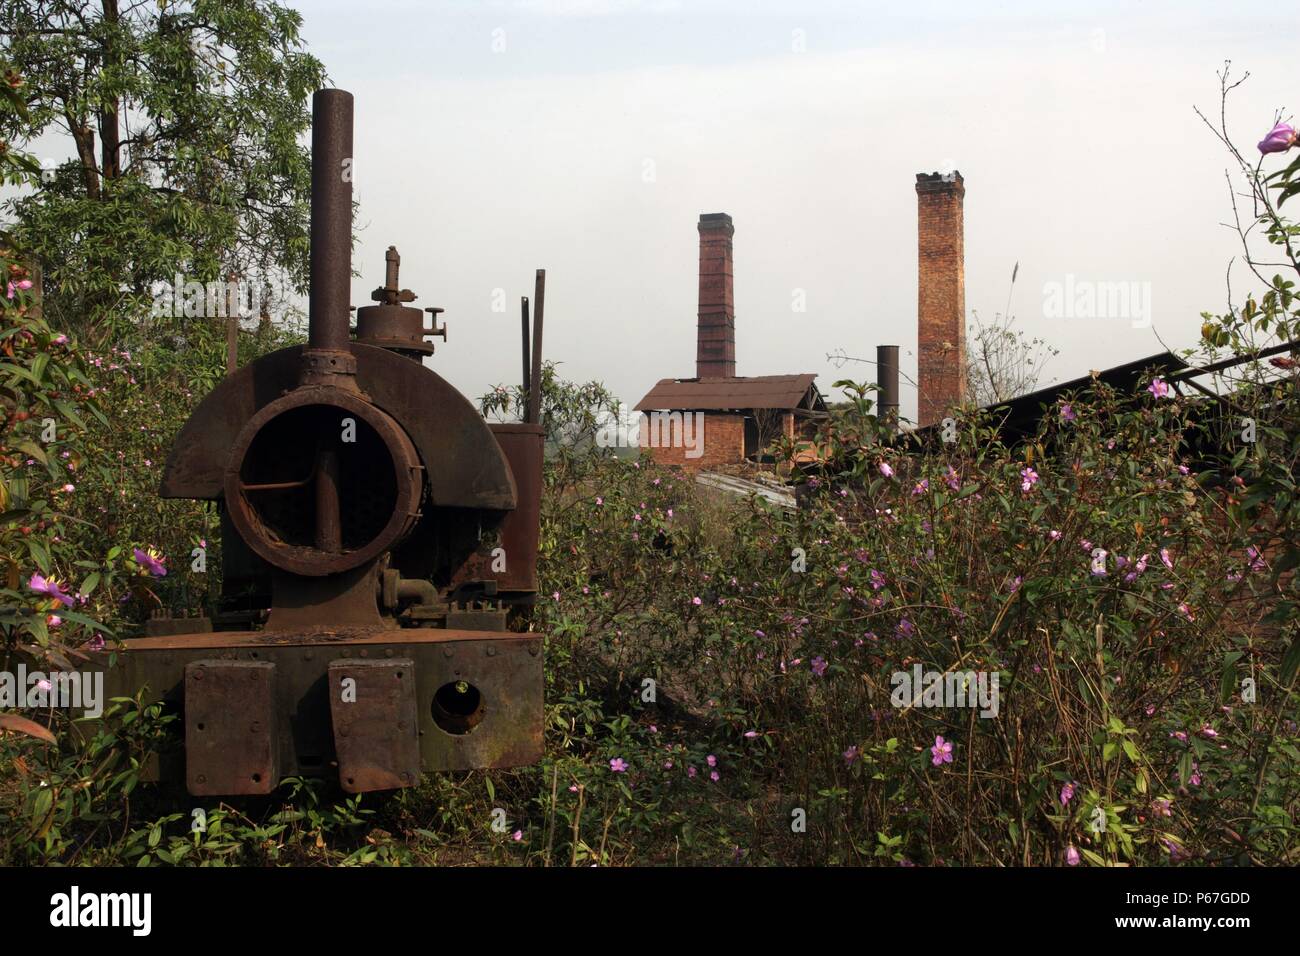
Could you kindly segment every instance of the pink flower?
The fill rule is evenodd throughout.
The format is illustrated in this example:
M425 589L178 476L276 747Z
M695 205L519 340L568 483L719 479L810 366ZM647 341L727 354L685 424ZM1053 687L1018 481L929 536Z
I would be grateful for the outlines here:
M1167 548L1161 548L1159 552L1159 556L1162 562L1167 568L1172 569L1173 567L1173 563Z
M694 778L697 774L697 770L693 765L688 768L688 778Z
M629 766L624 759L620 757L621 758L612 758L609 762L609 767L612 772L625 772Z
M522 841L523 837L522 830L517 830L512 834L512 839L517 842Z
M1075 421L1077 417L1070 404L1063 404L1060 410L1060 418L1062 421L1071 422Z
M1077 866L1080 861L1080 855L1077 849L1072 845L1066 848L1065 859L1068 866Z
M819 677L824 676L828 666L827 661L819 655L811 661L811 668L814 674Z
M751 730L744 733L743 736L748 739L753 739L759 736L759 732Z
M710 773L710 779L714 782L720 781L720 774L716 769Z
M880 590L886 585L887 581L886 577L876 569L870 570L870 581L871 585L874 590Z
M603 497L597 495L595 502L597 506L603 506Z
M1297 133L1295 129L1286 123L1279 122L1273 128L1257 145L1261 154L1278 153L1288 151L1297 141Z
M912 495L915 496L923 494L928 490L929 484L928 479L923 479L915 485L912 491Z
M58 582L52 579L47 579L38 574L33 574L29 580L28 586L32 591L49 596L59 601L68 607L72 607L74 603L73 599L62 589Z
M1155 398L1166 398L1170 393L1170 389L1167 383L1166 384L1160 376L1153 378L1147 389Z
M709 767L717 767L717 759L715 755L711 754L706 757L706 762Z
M945 473L945 484L953 491L960 490L960 479L958 474L952 466L948 466Z
M894 472L891 466L886 462L882 461L879 465L880 474L887 478L893 477Z
M1022 479L1021 487L1024 492L1029 492L1038 481L1039 477L1035 470L1031 467L1027 467L1021 470L1020 475Z
M951 763L953 759L953 743L945 741L943 737L940 735L935 737L935 742L931 749L932 759L932 764L937 767L945 763Z
M62 625L62 619L57 615L52 614L47 616L47 625L50 627L58 627Z
M1073 798L1075 791L1075 782L1068 782L1062 786L1059 797L1061 805L1066 806Z
M692 604L698 606L702 605L702 600L699 596L692 597Z
M1060 540L1062 536L1061 532L1054 530L1049 530L1048 534L1049 540L1054 541Z

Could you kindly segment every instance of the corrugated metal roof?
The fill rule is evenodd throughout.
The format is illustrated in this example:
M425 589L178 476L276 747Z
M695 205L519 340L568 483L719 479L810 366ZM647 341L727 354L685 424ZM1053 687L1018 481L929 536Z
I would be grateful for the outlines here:
M817 375L809 374L722 378L661 379L635 407L637 411L659 409L706 410L731 409L792 409L799 406L809 389L813 387ZM814 406L821 405L819 393L814 399Z
M1085 390L1092 382L1093 376L1089 374L1004 401L983 406L1001 419L998 425L1003 442L1011 443L1021 441L1035 432L1045 408L1052 409L1065 393ZM1167 351L1119 365L1098 372L1096 378L1126 395L1134 392L1143 374L1148 370L1166 376L1188 369L1187 363L1171 352ZM937 432L940 423L933 423L910 433L924 440Z

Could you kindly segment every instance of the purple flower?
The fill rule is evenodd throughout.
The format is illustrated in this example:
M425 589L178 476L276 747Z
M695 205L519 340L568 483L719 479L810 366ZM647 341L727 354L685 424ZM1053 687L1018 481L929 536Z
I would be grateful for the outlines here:
M900 636L909 637L915 633L915 627L907 617L901 619L897 627L897 630Z
M86 644L86 649L93 651L99 651L103 650L106 644L104 637L101 633L96 633Z
M923 494L927 491L929 486L928 479L923 479L915 485L912 491L912 495L915 496Z
M1286 123L1279 122L1273 128L1257 145L1261 154L1277 153L1289 150L1297 141L1297 133L1295 129Z
M945 741L943 737L940 735L936 736L934 745L930 748L932 756L932 764L937 767L945 763L951 763L953 759L952 753L953 749L953 743Z
M893 477L894 471L888 463L882 461L879 465L879 470L882 475L887 478Z
M1022 479L1021 487L1023 492L1029 492L1038 481L1039 477L1035 470L1031 467L1027 467L1021 470L1020 475Z
M624 759L620 757L621 758L612 758L609 762L609 767L612 772L625 772L629 766Z
M717 759L715 755L711 754L706 757L706 762L709 767L717 767Z
M828 666L827 660L819 656L813 658L810 665L813 672L816 676L820 677L824 676Z
M1173 561L1167 548L1161 548L1159 552L1159 556L1162 562L1167 568L1172 569L1173 567Z
M1068 782L1062 786L1059 797L1061 805L1066 806L1073 798L1075 791L1075 782Z
M1054 541L1060 540L1062 536L1061 532L1054 530L1049 530L1048 534L1049 540Z
M702 600L699 596L692 597L692 604L696 606L700 606L702 604Z
M33 573L28 583L28 587L34 592L47 595L59 601L68 607L72 607L74 603L73 599L65 592L61 588L58 582L52 579L47 579L38 574Z
M876 569L870 570L870 581L871 585L874 590L880 590L886 585L887 581L886 577Z
M1147 389L1155 398L1166 398L1170 393L1170 387L1160 376L1153 378Z
M1077 849L1072 845L1066 848L1065 859L1067 865L1072 866L1078 865L1080 861L1080 855Z
M710 779L714 782L720 781L720 774L717 770L713 770L710 774Z
M1075 421L1077 417L1070 404L1063 404L1060 410L1060 417L1062 421L1071 422Z
M153 577L161 577L166 575L167 571L164 565L162 556L151 549L145 551L136 547L133 551L133 556L136 563L147 570Z
M847 766L855 762L859 755L859 748L855 745L850 745L842 754Z

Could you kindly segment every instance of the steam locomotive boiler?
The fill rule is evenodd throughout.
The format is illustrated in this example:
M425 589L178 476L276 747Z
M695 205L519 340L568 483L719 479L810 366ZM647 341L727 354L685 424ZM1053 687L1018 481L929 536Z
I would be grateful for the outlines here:
M542 747L542 635L525 630L535 597L543 437L534 402L523 424L488 424L467 399L422 361L435 351L427 338L447 335L437 308L413 309L414 293L400 287L398 252L388 249L384 282L350 328L352 95L323 89L313 99L309 342L264 356L231 374L202 401L174 441L159 494L221 503L223 591L211 617L154 618L144 637L128 640L109 681L119 693L145 687L183 715L184 748L161 757L160 776L183 779L193 795L265 794L288 775L336 776L349 793L392 789L417 784L421 772L523 765L539 759ZM537 301L533 328L532 379L539 381L542 303ZM529 374L528 320L525 306L524 369Z

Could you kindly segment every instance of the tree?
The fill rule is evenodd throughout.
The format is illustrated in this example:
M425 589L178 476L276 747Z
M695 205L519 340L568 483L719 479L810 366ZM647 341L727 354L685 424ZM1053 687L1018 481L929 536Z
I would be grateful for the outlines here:
M301 135L309 126L308 97L326 79L322 64L301 47L299 14L267 0L0 0L0 56L26 80L21 90L29 121L0 125L0 135L20 146L51 130L68 135L72 155L61 162L45 162L38 189L7 204L19 243L39 255L45 264L46 310L52 321L101 341L110 334L116 316L153 302L154 286L180 275L187 281L256 283L258 294L269 280L297 291L306 289L310 163Z

